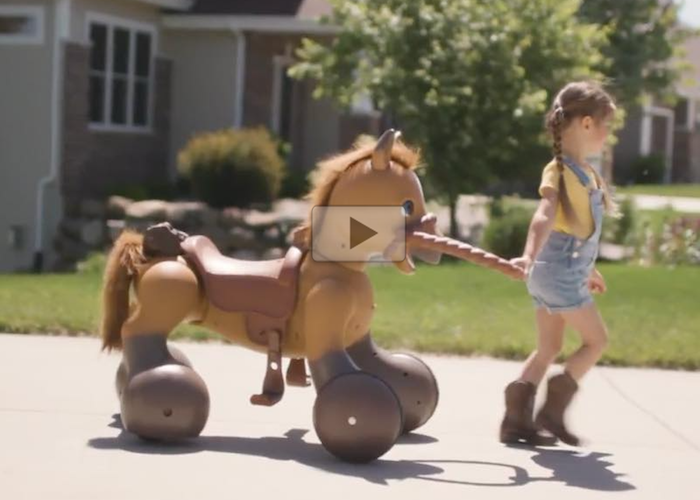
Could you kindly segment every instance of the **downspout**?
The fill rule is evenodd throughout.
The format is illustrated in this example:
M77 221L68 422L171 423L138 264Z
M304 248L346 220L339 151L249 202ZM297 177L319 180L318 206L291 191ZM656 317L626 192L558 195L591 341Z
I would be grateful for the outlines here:
M243 124L244 111L245 81L246 53L246 37L244 31L235 31L237 40L236 47L236 74L235 78L234 119L233 124L234 128L241 128Z
M61 119L62 101L61 97L63 68L63 62L61 41L68 38L70 33L71 0L57 0L54 16L54 31L52 57L51 117L50 158L50 167L48 175L42 178L38 183L36 205L36 221L35 248L33 260L33 271L38 272L43 271L44 257L44 214L46 191L49 186L57 182L61 157L60 143L61 135Z

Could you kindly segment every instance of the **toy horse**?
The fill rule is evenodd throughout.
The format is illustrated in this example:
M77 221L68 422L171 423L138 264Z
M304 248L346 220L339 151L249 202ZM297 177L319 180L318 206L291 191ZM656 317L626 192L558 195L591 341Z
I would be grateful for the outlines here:
M313 235L310 221L297 229L294 244L283 259L258 262L238 260L222 256L210 240L202 236L189 236L162 225L152 227L143 235L127 231L119 237L109 257L104 282L102 335L104 349L123 348L123 360L117 374L117 389L120 399L122 420L126 430L150 440L173 440L198 436L208 419L209 395L204 382L183 354L166 344L168 335L178 325L186 321L217 332L235 344L267 353L267 368L262 393L252 396L251 403L270 406L281 400L285 385L282 373L282 357L291 358L286 378L289 384L307 386L306 359L317 394L313 412L314 427L325 449L342 460L367 463L386 453L400 436L426 424L438 404L438 385L429 367L415 356L387 352L375 345L370 333L374 308L373 289L365 270L366 262L323 262L312 259L309 249ZM397 140L398 134L390 129L375 143L357 147L320 164L311 198L312 206L403 206L405 211L406 255L394 265L408 275L415 270L412 254L436 265L442 252L495 268L517 279L523 273L502 259L437 233L434 215L427 214L421 186L414 169L419 162L419 153ZM135 301L129 305L131 285Z

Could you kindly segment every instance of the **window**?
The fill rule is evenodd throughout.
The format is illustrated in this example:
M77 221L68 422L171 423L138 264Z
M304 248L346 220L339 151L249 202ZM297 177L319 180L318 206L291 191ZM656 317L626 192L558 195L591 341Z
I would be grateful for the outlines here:
M292 112L294 85L294 81L288 74L288 70L292 63L291 58L284 56L275 56L273 62L274 66L273 83L272 110L272 121L271 126L273 131L285 142L291 142L292 138Z
M689 121L689 109L691 104L689 100L684 98L679 98L676 104L675 109L675 125L680 128L684 129L688 127Z
M90 76L89 105L90 121L93 127L115 130L128 130L147 129L150 125L150 108L152 99L154 28L145 26L136 26L117 21L100 19L89 21L89 35L92 46L90 56Z
M3 5L0 8L0 44L42 44L44 40L44 11L42 7Z

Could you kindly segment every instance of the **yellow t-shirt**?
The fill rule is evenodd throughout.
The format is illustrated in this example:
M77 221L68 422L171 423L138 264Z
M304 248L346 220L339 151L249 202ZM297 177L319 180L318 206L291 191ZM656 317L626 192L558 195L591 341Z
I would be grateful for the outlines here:
M580 229L574 230L565 215L560 198L557 208L554 230L573 235L582 239L587 239L593 233L595 226L591 211L589 193L589 188L584 186L572 169L565 165L563 174L565 188L573 211L580 222ZM540 196L546 186L559 191L561 173L554 159L544 169L539 190ZM595 175L588 164L582 167L590 179L590 186L594 189L598 187Z

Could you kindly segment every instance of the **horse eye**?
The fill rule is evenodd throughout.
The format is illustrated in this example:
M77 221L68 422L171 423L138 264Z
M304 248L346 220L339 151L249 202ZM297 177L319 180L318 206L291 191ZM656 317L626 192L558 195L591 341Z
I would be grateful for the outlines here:
M404 211L405 215L408 216L412 215L414 211L414 205L412 201L410 200L405 201L402 206Z

